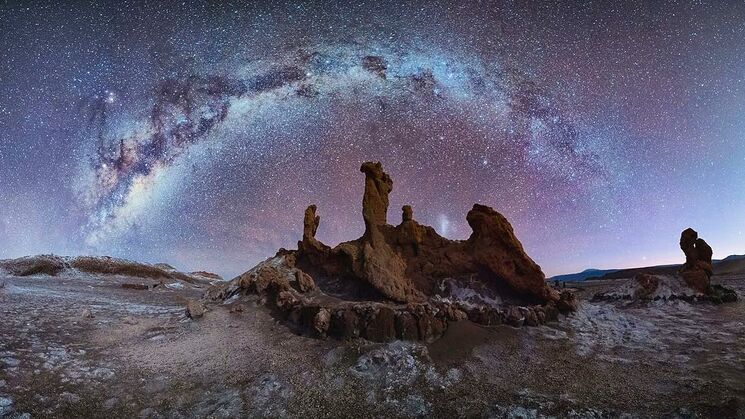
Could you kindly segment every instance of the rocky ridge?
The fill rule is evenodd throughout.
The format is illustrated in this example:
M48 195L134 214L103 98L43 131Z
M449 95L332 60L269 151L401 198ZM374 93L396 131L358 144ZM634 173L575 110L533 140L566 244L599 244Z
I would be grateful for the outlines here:
M120 276L132 278L137 278L154 282L150 286L158 284L168 280L179 281L199 286L205 286L217 281L223 281L219 275L206 272L183 273L166 264L149 264L105 256L84 256L72 257L53 255L44 255L28 256L14 259L0 260L0 272L8 275L22 277L45 275L54 277L65 276L91 275L96 276ZM147 284L144 289L148 288Z

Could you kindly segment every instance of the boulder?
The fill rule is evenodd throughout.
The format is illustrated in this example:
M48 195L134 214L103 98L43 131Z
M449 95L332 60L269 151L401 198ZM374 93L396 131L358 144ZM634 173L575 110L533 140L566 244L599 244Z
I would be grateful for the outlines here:
M185 312L187 317L193 319L197 319L203 317L204 313L205 313L205 309L204 305L200 302L196 300L191 299L187 301L186 308Z
M329 310L325 308L321 308L314 317L313 324L314 329L318 336L322 337L326 337L331 321L331 314Z

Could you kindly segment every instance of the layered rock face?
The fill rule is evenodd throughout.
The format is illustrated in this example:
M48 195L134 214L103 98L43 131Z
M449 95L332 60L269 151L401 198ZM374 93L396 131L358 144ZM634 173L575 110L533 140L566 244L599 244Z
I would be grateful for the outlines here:
M365 232L362 237L331 248L317 240L315 234L321 222L314 204L305 211L303 235L296 251L281 250L278 254L235 280L229 286L213 291L213 298L226 298L240 292L260 295L293 324L300 325L321 336L365 337L371 340L410 339L428 339L439 336L451 321L467 319L483 324L536 325L556 318L559 312L571 312L577 307L575 297L567 292L561 294L547 285L541 268L527 255L507 219L491 208L476 203L465 217L473 231L468 240L454 241L441 237L433 228L417 223L411 206L403 206L401 223L394 226L387 223L389 194L393 189L393 182L380 163L366 162L359 169L365 176L365 187L362 205Z

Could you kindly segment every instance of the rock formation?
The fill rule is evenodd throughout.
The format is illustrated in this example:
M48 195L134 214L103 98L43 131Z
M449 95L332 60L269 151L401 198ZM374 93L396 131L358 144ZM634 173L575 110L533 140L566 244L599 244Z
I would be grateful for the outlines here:
M413 210L411 206L410 205L406 205L402 207L402 223L404 223L408 221L413 221Z
M681 233L680 242L680 246L686 257L686 261L680 271L680 275L689 286L700 292L705 293L710 285L710 279L713 273L712 258L713 252L710 246L702 239L698 237L698 233L689 227Z
M303 241L310 241L315 240L315 235L320 222L320 216L316 215L316 205L311 205L305 210L304 220Z
M305 210L303 236L296 251L280 250L275 256L224 286L211 289L211 298L225 299L239 292L257 295L278 310L291 324L299 325L319 336L364 337L371 340L410 339L428 339L439 336L446 329L448 322L466 319L483 324L537 325L556 318L559 312L568 313L577 308L574 296L567 292L561 294L547 285L541 268L527 255L507 219L490 207L475 204L465 217L473 232L467 240L447 240L430 227L420 224L414 219L412 206L403 206L401 224L394 226L387 223L387 213L393 182L380 163L365 162L359 170L365 174L365 188L362 203L365 231L362 237L331 248L314 238L320 222L315 204Z
M387 173L383 171L381 163L364 162L359 170L365 174L365 186L363 198L363 207L362 211L366 229L365 234L372 234L377 231L376 227L386 225L387 221L387 213L389 202L388 196L392 189L393 182Z
M686 257L685 262L679 270L676 277L672 271L668 274L658 275L643 272L636 274L633 280L615 289L594 295L593 300L603 300L607 301L622 300L642 301L655 300L682 300L690 302L709 302L717 304L737 301L737 293L733 290L718 284L712 285L710 280L713 273L712 257L713 253L712 249L704 240L700 238L695 230L688 228L681 233L679 244Z

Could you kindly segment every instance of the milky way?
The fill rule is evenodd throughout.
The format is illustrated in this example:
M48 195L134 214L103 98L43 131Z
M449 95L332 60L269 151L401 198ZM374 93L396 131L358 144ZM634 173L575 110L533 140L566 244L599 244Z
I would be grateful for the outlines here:
M659 9L628 4L621 10L572 4L545 6L506 4L373 4L309 6L304 3L228 5L189 1L181 7L127 3L85 7L6 4L2 11L5 69L0 92L2 204L0 211L0 257L43 252L108 254L233 275L299 239L304 207L317 203L322 220L318 237L331 244L360 235L361 161L380 160L394 179L389 220L398 221L401 204L413 204L415 217L452 239L469 236L465 214L475 201L492 206L510 218L527 249L549 274L583 268L675 261L677 233L689 224L707 233L720 257L742 250L745 199L743 99L743 8L694 4Z

